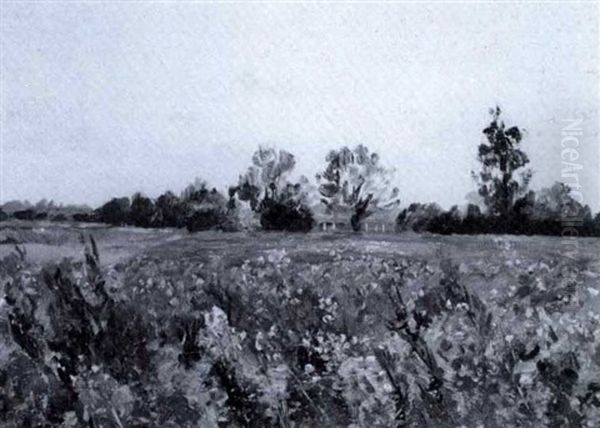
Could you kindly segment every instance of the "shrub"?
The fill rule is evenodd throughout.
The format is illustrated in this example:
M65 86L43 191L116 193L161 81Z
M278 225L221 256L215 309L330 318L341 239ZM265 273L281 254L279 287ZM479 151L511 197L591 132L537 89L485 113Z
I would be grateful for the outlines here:
M186 227L190 232L194 232L215 229L222 229L227 220L226 213L220 209L216 208L211 209L204 209L193 212L185 221Z
M66 215L62 213L57 213L59 214L56 214L51 217L51 221L58 222L63 222L67 221L67 217Z
M467 234L480 233L486 231L488 226L486 217L483 214L479 206L474 204L469 204L467 207L466 214L462 222L462 232Z
M457 206L453 206L449 211L445 211L434 217L427 223L427 230L434 233L445 235L460 232L462 232L462 224L461 214L459 211Z
M430 224L435 218L441 214L442 210L437 204L424 204L414 203L400 212L396 220L396 231L412 230L416 232L427 231L429 230Z
M283 202L279 202L271 200L267 200L262 202L260 217L260 222L263 230L273 231L307 232L313 229L314 224L314 220L311 210L300 204L294 203L293 201Z
M192 232L215 229L231 231L236 229L236 220L237 212L231 208L227 200L220 192L215 189L209 190L204 182L199 182L194 186L190 186L184 191L183 198L186 208L186 213L185 224L188 230Z
M147 228L152 226L156 212L154 204L151 199L144 196L139 193L135 193L132 197L128 220L129 224L139 227Z
M21 277L8 284L6 291L6 301L9 306L8 320L13 339L50 383L45 392L49 402L34 404L49 421L62 422L67 412L77 412L77 418L83 423L80 405L84 403L89 390L81 391L78 382L101 370L106 370L106 379L112 378L121 383L140 382L144 376L152 376L151 353L148 345L154 336L153 327L145 322L142 315L135 306L125 302L116 301L106 290L106 282L99 266L99 257L93 238L86 250L86 263L82 272L66 261L54 268L44 269L36 279L43 284ZM78 279L83 271L85 281ZM18 401L20 397L12 397Z
M128 222L130 213L130 203L129 198L123 197L125 198L114 198L105 204L97 210L98 220L105 223L117 226L126 224Z
M185 225L186 211L186 206L176 195L171 192L166 192L157 198L155 202L155 216L152 223L153 227L182 227Z
M93 212L95 213L76 213L72 215L72 219L77 222L97 222L101 221L98 212Z
M16 211L12 214L16 219L21 220L34 220L35 216L35 214L34 210L30 209L24 209L26 210Z
M37 220L44 220L48 218L48 213L46 212L38 212L37 214L36 212L34 219Z

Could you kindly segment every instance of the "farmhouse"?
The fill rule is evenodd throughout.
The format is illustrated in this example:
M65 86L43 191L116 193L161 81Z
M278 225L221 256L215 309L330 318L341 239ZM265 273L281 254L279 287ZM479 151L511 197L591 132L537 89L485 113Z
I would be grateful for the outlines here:
M327 212L324 208L314 208L315 226L317 230L326 232L335 231L347 231L352 230L350 220L353 213L352 209L346 208L342 209L335 214ZM363 231L368 232L386 233L394 231L395 225L395 219L398 213L394 210L386 209L376 209L370 216L363 220Z

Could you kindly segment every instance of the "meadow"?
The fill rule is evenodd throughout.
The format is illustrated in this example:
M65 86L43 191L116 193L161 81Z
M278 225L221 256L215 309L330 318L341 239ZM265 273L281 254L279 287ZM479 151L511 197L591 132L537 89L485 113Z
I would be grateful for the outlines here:
M90 225L13 222L0 229L0 293L0 426L179 427L600 427L600 239L581 237L575 257L567 257L560 237L471 236L439 236L423 234L213 232L189 233L174 229L148 230Z

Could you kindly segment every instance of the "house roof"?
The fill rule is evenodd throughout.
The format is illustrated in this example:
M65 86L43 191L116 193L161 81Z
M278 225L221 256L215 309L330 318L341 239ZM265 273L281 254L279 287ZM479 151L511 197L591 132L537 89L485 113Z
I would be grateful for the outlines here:
M387 223L393 223L398 215L398 210L394 209L377 209L364 221L368 222ZM332 222L334 219L334 215L327 211L325 207L322 205L311 208L316 222ZM349 220L353 213L353 209L345 207L338 210L336 218L337 222L344 222Z

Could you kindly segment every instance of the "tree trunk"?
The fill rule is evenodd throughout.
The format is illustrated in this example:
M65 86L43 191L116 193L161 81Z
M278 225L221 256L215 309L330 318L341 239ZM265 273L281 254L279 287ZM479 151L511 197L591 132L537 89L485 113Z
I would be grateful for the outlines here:
M360 232L362 228L362 220L358 214L356 213L354 214L353 214L351 218L351 222L352 230L355 232Z

